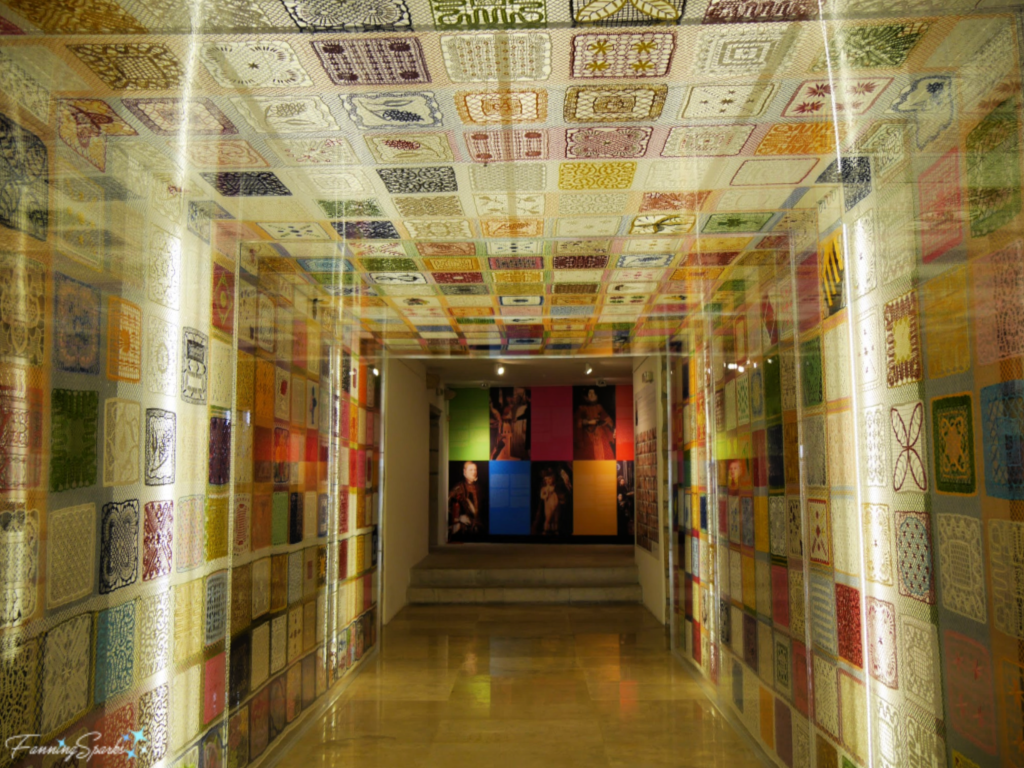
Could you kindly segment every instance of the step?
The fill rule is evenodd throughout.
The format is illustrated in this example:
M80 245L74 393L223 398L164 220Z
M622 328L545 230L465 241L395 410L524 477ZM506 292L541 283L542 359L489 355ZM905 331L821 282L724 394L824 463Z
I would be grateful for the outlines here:
M414 568L411 572L411 587L481 588L492 587L582 587L602 585L638 585L639 578L637 566L631 565L618 567L540 568L503 568L481 569L439 568Z
M434 587L410 586L406 594L409 604L497 604L530 603L572 604L587 603L640 603L642 599L641 586L635 584L613 584L580 586L479 587Z

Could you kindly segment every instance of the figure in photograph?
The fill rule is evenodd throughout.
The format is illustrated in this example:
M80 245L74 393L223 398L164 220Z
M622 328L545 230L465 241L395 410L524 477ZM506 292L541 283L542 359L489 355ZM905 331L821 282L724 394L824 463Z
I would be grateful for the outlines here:
M729 491L733 493L737 492L740 488L750 486L749 465L749 459L729 459L727 462L727 482Z
M491 460L530 460L530 389L519 387L491 388L489 404L490 410Z
M531 491L533 515L531 523L531 534L535 536L568 536L572 534L573 486L572 464L568 462L534 462L531 468Z
M631 538L635 535L634 510L635 489L634 480L634 467L632 461L616 461L617 481L616 485L617 529L617 536Z
M616 460L615 437L615 388L574 387L574 421L573 425L574 447L574 458L578 460Z
M278 427L274 429L273 458L273 481L279 484L290 483L290 450L290 430Z
M449 462L449 493L447 507L448 541L476 539L486 533L487 501L486 497L487 479L487 462L463 461Z

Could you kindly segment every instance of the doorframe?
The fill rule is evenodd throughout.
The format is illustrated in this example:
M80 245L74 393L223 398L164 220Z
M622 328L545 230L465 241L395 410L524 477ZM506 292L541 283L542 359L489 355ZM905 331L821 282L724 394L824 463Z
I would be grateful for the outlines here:
M441 455L443 416L443 411L433 404L429 404L428 464L429 479L437 481L431 493L431 497L428 502L428 545L432 550L445 542L440 540L441 520L440 504L442 483L442 468Z

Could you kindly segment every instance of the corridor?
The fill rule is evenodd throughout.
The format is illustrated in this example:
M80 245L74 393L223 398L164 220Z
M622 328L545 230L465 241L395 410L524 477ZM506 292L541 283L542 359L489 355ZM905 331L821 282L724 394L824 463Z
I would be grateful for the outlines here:
M362 766L736 768L1024 768L1024 0L0 0L0 768L358 768Z
M381 648L343 694L312 727L284 749L278 764L314 768L319 766L429 768L536 766L540 768L627 766L687 768L745 768L764 765L740 735L713 706L695 676L671 655L666 631L644 607L636 605L572 606L408 606L383 629Z

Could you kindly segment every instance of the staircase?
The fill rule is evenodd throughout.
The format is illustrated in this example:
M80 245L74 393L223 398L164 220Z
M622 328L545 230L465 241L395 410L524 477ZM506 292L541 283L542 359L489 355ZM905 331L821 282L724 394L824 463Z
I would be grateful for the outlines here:
M407 596L409 604L497 604L538 603L561 604L640 603L642 598L637 567L633 561L633 547L602 547L603 553L587 546L529 545L464 545L460 547L446 547L433 553L412 569Z

